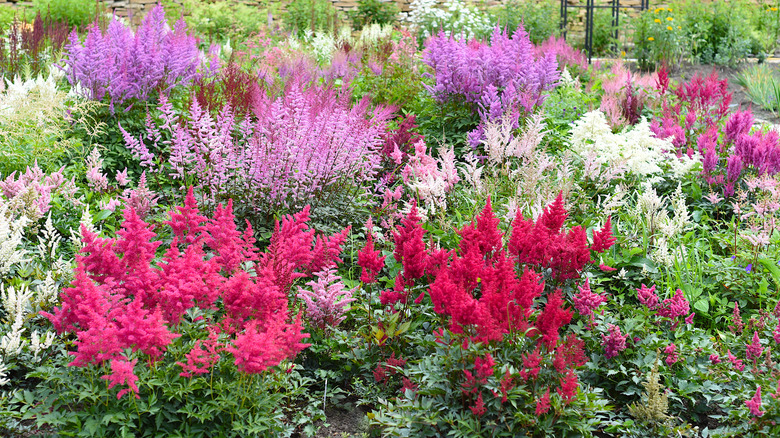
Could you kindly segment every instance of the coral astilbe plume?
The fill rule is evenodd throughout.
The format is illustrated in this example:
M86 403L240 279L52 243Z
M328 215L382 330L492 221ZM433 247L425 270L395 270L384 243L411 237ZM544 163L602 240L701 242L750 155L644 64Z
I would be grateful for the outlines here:
M44 313L58 332L70 332L76 335L74 358L70 365L82 367L111 361L112 374L103 377L112 385L123 384L138 395L133 367L136 360L123 354L131 348L133 356L144 355L150 361L165 360L167 347L180 335L173 330L184 321L186 311L196 307L205 315L208 340L197 340L185 363L179 363L187 377L207 373L220 358L219 351L231 352L240 371L257 374L304 349L301 318L289 316L287 292L295 278L304 276L314 268L335 266L346 233L324 238L307 229L308 210L291 217L285 217L277 226L268 250L260 255L254 248L250 227L244 235L236 229L231 204L218 207L213 220L200 215L191 189L183 207L172 213L170 221L165 222L173 231L172 243L157 266L153 265L159 242L147 224L129 207L124 213L124 222L117 238L100 238L83 228L85 246L78 258L74 283L61 294L61 306L50 313ZM246 271L247 262L256 262L253 272Z
M592 262L590 251L602 252L611 247L614 242L611 232L611 222L609 218L601 231L594 232L594 243L589 248L585 231L581 226L575 226L567 232L563 229L563 225L568 215L564 207L561 193L555 201L545 209L543 213L536 222L530 219L525 219L519 211L513 224L511 236L509 242L509 252L514 255L519 263L552 269L552 278L558 281L562 281L579 278L581 272L587 264Z

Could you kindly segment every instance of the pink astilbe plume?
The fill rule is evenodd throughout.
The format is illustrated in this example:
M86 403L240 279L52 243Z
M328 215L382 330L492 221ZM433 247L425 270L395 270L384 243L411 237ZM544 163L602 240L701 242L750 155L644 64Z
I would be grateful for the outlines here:
M627 335L622 334L619 327L608 323L608 335L602 335L602 342L604 346L605 358L609 359L614 357L627 348L626 343Z
M306 305L306 315L314 326L323 329L330 327L335 327L346 318L345 314L348 309L348 305L356 299L351 297L358 287L347 290L333 267L314 274L317 280L306 283L311 290L302 287L298 287L298 296Z
M582 316L589 317L591 321L593 318L594 310L598 308L602 304L608 301L607 297L595 293L590 290L589 280L586 279L585 285L577 287L579 291L572 299L575 308Z
M219 352L226 351L233 355L235 364L241 372L260 373L307 347L300 316L289 315L287 294L296 278L303 277L314 261L330 268L327 279L330 285L345 233L327 237L319 236L307 227L308 210L284 219L277 226L267 250L260 255L254 247L250 229L243 234L237 230L230 206L219 206L213 219L200 215L191 190L184 205L171 213L171 219L163 224L170 227L173 238L163 257L157 261L157 249L160 244L150 226L137 215L132 207L125 210L124 221L116 238L102 238L83 229L84 247L78 257L74 282L61 295L61 305L49 313L42 312L59 333L72 333L76 337L71 366L83 367L111 362L113 373L104 377L114 384L126 384L137 394L132 363L124 354L129 350L149 363L164 359L169 345L181 335L174 330L187 319L186 313L192 308L211 309L204 314L209 339L195 341L195 345L181 365L185 376L190 377L206 373L219 359ZM333 309L324 311L335 324L348 299L335 300L345 294L331 285L326 288L329 293L319 295L321 305L331 299Z
M679 319L688 316L690 310L690 306L688 301L681 290L678 288L672 298L665 299L660 307L657 311L657 316L669 318L672 322L672 329L675 329L679 323Z
M746 354L747 360L751 360L756 361L762 356L764 349L761 345L760 339L756 330L754 333L751 343L747 345Z
M118 385L126 385L129 387L119 391L116 398L119 399L126 393L132 392L137 399L141 399L138 393L139 390L136 384L138 378L134 372L134 367L137 362L137 358L131 361L124 357L121 357L110 360L112 374L101 376L101 379L107 380L109 381L108 390Z
M766 412L761 410L762 405L761 388L759 384L756 391L754 395L751 399L745 401L745 405L749 408L751 414L757 417L761 416Z

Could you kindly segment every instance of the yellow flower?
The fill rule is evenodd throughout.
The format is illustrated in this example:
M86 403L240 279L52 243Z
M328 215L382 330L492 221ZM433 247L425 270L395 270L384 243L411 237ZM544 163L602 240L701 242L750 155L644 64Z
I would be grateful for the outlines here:
M668 12L672 12L672 8L668 8L667 10Z
M652 37L648 37L648 41L654 41L654 38Z
M671 31L674 29L670 26L667 26L667 30Z
M773 12L778 10L778 9L777 7L773 7L769 9L772 11L773 11Z
M678 28L679 31L681 28L681 26L676 27Z
M660 19L656 19L654 20L656 23L660 23L662 21Z
M667 17L666 20L669 21L673 21L673 18L671 17Z

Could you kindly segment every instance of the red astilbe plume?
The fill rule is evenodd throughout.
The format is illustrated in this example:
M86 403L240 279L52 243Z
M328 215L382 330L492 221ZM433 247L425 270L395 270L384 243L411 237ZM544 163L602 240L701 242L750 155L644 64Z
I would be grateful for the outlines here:
M601 253L613 246L616 240L612 234L611 216L610 215L600 231L593 230L593 243L591 247L591 250Z
M590 251L602 252L614 243L611 233L611 223L608 219L604 229L594 235L594 245L588 248L586 231L581 227L576 225L567 232L563 229L563 225L568 215L563 204L562 193L555 200L543 213L536 222L530 219L525 219L519 211L513 225L509 243L509 251L516 259L521 264L538 266L545 269L550 268L554 279L560 281L579 278L581 272L587 264L592 262Z
M434 306L434 311L450 316L450 329L456 333L462 333L466 327L475 330L477 341L499 340L511 330L524 331L529 325L528 321L535 298L541 295L544 287L537 274L530 270L525 270L521 277L517 278L514 261L501 247L501 235L497 228L498 223L488 203L474 224L465 226L460 232L462 238L458 251L451 253L452 262L440 266L428 291Z
M403 274L405 281L412 281L423 276L425 268L427 255L423 239L425 231L422 229L421 222L418 212L416 201L415 200L407 216L402 221L397 231L393 232L393 236L395 245L394 256L397 262L402 263L403 269Z
M349 231L349 227L336 235L325 238L315 235L315 230L308 228L310 207L306 206L302 211L293 215L285 215L280 224L277 220L270 244L264 253L260 254L257 266L258 276L260 271L269 268L275 284L284 294L288 293L294 280L312 273L312 269L320 270L336 266L340 259L341 248Z
M373 223L371 218L369 218L366 224L367 233L366 238L366 243L362 249L358 252L358 264L362 270L360 280L366 284L371 284L376 282L376 278L378 274L384 266L386 256L380 256L380 252L374 249L373 234L371 230L373 229Z
M571 320L572 315L571 311L562 307L564 303L561 290L556 290L553 294L549 295L544 309L537 318L535 323L536 327L542 336L540 342L546 346L548 351L552 351L555 347L559 337L558 330L563 326L567 325Z
M71 287L63 289L60 307L42 315L47 317L59 333L68 332L76 335L74 359L69 365L83 367L111 362L113 373L104 377L112 385L126 385L137 395L136 379L125 353L128 349L150 361L164 360L168 345L180 335L172 330L188 310L195 307L215 309L205 314L209 340L197 343L182 366L187 376L201 374L219 360L218 350L233 353L236 366L243 372L254 373L261 372L306 348L300 315L293 319L288 312L288 299L285 292L310 264L317 256L329 264L336 264L342 237L321 238L318 251L314 233L306 228L307 211L278 225L269 250L259 256L252 246L251 229L243 234L236 229L231 207L218 207L214 218L210 220L200 215L191 190L184 205L171 214L172 243L159 263L155 265L156 250L162 242L151 240L155 235L130 207L125 212L125 220L117 238L101 238L84 230L85 247L77 258L76 275ZM245 262L258 261L252 274L244 269ZM218 311L216 302L223 303Z

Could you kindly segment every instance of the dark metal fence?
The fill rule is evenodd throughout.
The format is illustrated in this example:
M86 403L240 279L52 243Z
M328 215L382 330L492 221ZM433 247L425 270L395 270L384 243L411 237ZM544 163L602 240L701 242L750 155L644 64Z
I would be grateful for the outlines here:
M604 4L596 5L594 0L586 0L584 4L570 5L567 0L561 0L560 5L562 35L565 39L567 35L568 13L568 9L585 9L586 13L585 22L585 49L588 55L588 61L592 61L593 49L594 10L599 9L611 9L612 17L613 37L616 42L618 40L619 32L618 28L620 23L620 11L626 9L631 9L643 11L649 8L649 0L640 0L640 5L621 5L619 0L610 0L609 4Z

